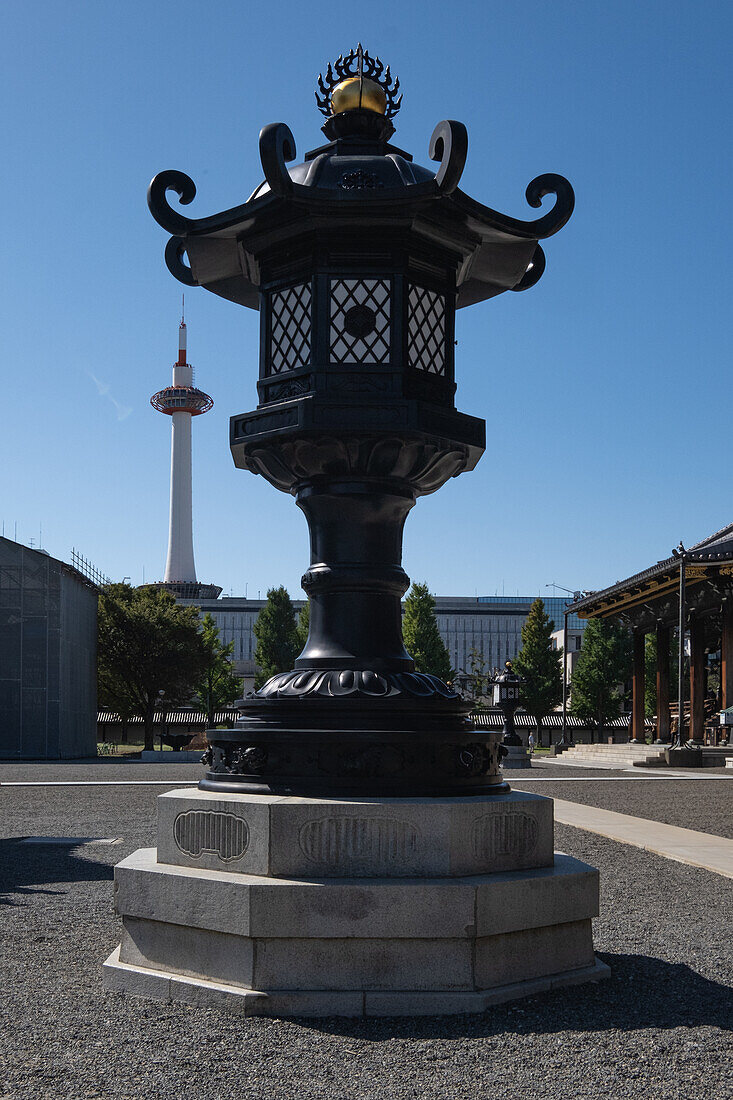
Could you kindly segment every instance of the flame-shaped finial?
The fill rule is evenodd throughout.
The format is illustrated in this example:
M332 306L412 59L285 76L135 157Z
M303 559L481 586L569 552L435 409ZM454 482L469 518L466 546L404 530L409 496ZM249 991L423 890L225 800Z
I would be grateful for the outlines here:
M328 65L325 76L319 73L316 100L319 110L328 118L348 110L366 110L392 118L400 108L402 96L398 96L400 79L392 80L389 66L385 67L379 58L372 58L359 42L356 50L352 49L345 55L340 55L336 62Z

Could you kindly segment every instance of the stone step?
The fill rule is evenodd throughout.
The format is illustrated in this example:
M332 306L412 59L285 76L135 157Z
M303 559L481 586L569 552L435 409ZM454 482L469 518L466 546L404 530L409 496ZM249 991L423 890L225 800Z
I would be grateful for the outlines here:
M454 878L420 876L405 882L395 878L281 878L161 864L156 849L141 849L122 861L115 869L116 908L123 921L122 945L105 963L105 982L109 989L263 1015L394 1014L483 1011L491 1002L477 993L504 998L509 985L514 998L543 990L535 983L596 980L609 972L594 957L591 922L599 910L598 871L560 852L546 868Z
M641 766L659 766L665 763L664 748L647 745L604 745L579 745L565 751L560 759L565 758L570 762L584 763L590 766L626 767Z
M607 744L603 743L585 744L577 744L567 751L571 752L582 751L598 752L603 753L643 751L655 746L647 742L638 744L633 742L625 742L623 743Z
M580 755L585 756L593 756L601 759L619 757L644 757L650 755L661 754L664 750L664 746L640 746L639 748L614 750L610 752L596 751L580 748L566 750L566 754L574 756Z
M585 756L580 755L572 758L565 762L569 764L575 763L602 767L633 766L639 764L645 764L651 761L657 761L661 762L665 759L663 755L653 755L642 757L615 757L612 759L599 760L597 757Z
M662 754L665 746L641 745L639 746L620 746L616 748L610 748L587 746L578 746L566 750L563 755L570 756L596 757L600 759L620 757L630 757L635 758Z

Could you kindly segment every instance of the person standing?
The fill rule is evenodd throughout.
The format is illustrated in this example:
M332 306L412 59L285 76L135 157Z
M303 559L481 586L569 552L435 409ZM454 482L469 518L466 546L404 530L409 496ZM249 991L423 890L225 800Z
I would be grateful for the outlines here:
M534 753L535 745L535 739L534 732L530 731L528 738L528 744L530 756Z

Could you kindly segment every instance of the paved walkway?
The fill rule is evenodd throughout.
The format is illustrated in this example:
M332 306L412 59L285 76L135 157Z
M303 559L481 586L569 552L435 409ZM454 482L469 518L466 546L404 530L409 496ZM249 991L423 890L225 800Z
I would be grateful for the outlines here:
M554 815L557 822L586 830L619 842L635 846L675 861L706 869L728 878L733 878L733 840L590 806L554 798Z

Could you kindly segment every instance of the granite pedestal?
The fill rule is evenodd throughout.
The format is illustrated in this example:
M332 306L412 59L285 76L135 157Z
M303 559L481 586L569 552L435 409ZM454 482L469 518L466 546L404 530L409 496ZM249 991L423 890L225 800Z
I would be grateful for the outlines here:
M598 912L598 871L568 856L553 853L552 800L523 793L463 798L326 799L184 790L167 792L158 798L158 848L135 851L115 868L115 905L123 920L123 940L104 965L106 988L163 1000L224 1007L244 1015L415 1015L481 1011L490 1004L604 976L609 969L594 957L590 921Z
M506 753L502 761L502 767L506 770L518 769L531 767L531 758L528 749L522 745L504 745Z

